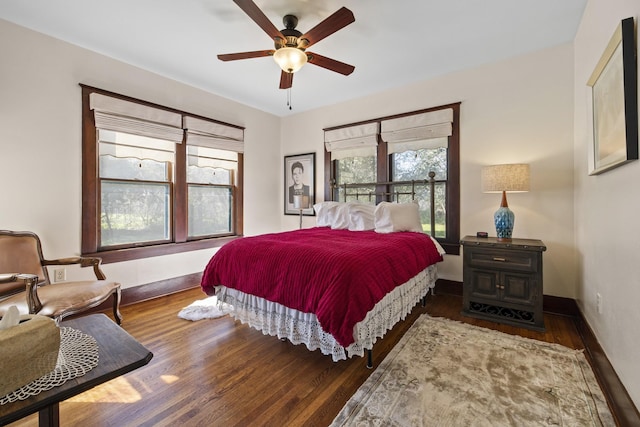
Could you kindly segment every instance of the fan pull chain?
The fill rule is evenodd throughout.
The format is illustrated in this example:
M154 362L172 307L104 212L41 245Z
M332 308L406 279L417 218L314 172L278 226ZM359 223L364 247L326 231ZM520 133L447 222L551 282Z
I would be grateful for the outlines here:
M287 105L289 108L289 110L292 110L291 93L291 87L287 89Z

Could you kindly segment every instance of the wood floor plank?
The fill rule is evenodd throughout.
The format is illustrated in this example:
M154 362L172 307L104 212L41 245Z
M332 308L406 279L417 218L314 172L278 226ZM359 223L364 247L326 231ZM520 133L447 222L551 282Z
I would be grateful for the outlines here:
M153 360L146 366L62 403L60 407L61 425L68 426L243 426L250 425L279 426L327 426L351 396L374 370L366 368L364 358L355 358L335 363L329 357L263 334L227 317L190 322L177 317L178 311L192 302L206 296L197 288L123 307L124 328L155 354ZM544 341L557 343L573 348L582 348L582 342L571 317L545 314L546 332L537 332L461 316L462 302L460 296L440 294L428 297L427 307L416 306L411 315L374 346L374 366L378 365L416 319L423 313L464 322ZM37 426L37 416L32 416L10 425L14 427Z

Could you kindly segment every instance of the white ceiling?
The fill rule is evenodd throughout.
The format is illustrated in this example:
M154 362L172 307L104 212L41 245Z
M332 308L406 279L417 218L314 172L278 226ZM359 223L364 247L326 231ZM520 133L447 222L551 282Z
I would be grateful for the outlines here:
M308 50L355 66L355 70L349 77L309 64L294 75L291 112L286 105L287 91L278 89L281 70L270 57L227 62L218 61L216 54L272 49L273 41L231 0L1 0L0 7L1 18L156 73L279 116L283 116L363 96L441 75L572 41L588 0L253 0L278 29L283 29L282 17L289 13L299 17L298 30L304 33L344 5L355 14L355 22L314 45Z

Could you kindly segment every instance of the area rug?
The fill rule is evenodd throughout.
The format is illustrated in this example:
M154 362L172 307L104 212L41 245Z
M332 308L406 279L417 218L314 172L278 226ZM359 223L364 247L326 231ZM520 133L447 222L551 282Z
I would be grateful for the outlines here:
M616 426L603 394L585 357L579 350L510 335L445 319L421 315L379 366L356 392L333 421L333 426Z
M205 319L209 319L221 317L229 313L232 307L225 303L218 304L217 297L213 296L205 299L195 301L183 309L178 313L178 317L188 320L195 321Z

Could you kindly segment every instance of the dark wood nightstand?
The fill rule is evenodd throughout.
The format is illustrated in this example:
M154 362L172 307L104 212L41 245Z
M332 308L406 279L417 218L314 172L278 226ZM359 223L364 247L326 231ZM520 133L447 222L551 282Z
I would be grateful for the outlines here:
M461 241L463 248L463 315L490 320L540 331L544 331L543 310L543 273L542 252L547 249L542 241L531 239L513 239L509 241L499 241L494 237L480 238L473 236L466 236Z

